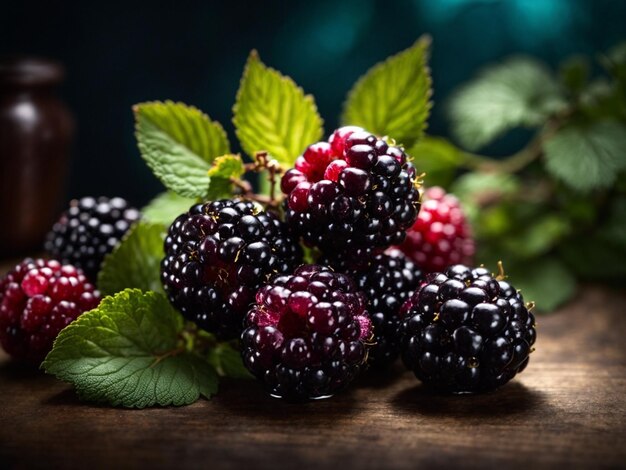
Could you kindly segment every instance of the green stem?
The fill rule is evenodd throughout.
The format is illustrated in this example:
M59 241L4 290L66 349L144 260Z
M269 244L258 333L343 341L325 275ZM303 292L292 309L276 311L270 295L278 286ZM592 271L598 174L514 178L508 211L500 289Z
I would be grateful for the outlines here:
M464 151L462 153L466 166L472 169L487 172L510 173L515 173L523 169L543 155L543 144L547 140L562 126L563 122L570 114L564 115L553 118L544 127L544 128L537 132L524 148L513 154L505 158L499 159Z

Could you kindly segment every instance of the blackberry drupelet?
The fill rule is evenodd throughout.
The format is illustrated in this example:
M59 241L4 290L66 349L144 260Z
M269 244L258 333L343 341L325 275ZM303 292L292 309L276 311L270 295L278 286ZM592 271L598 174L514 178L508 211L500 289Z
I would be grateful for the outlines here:
M453 194L447 194L441 187L431 187L425 191L420 212L415 223L407 232L405 241L398 247L409 257L427 272L442 272L449 266L461 263L467 265L472 263L475 252L475 244L471 233L471 229L458 200Z
M81 270L69 265L63 265L56 260L26 259L0 280L0 342L4 350L14 358L36 363L40 363L51 349L54 340L60 331L82 313L97 306L100 299L98 291L90 284Z
M353 253L359 250L369 256L394 244L400 244L404 239L406 230L412 226L418 213L420 196L417 186L416 171L402 148L391 145L360 128L344 127L335 131L327 142L319 142L309 146L297 160L294 168L287 171L281 181L281 189L286 194L285 207L286 220L296 235L301 236L306 243L317 247L327 256L346 252Z
M347 275L334 272L328 267L317 265L302 265L291 275L278 275L257 292L255 304L246 317L246 328L242 335L242 354L244 363L251 373L263 381L271 395L295 401L328 397L347 386L357 375L365 363L372 334L371 321L366 310L366 300L364 294L357 291L353 281Z
M423 279L422 273L418 266L410 260L400 250L392 249L383 254L378 254L364 265L356 260L346 266L345 261L340 264L327 260L332 266L350 276L355 282L359 290L363 291L368 299L367 307L374 329L375 336L374 340L375 344L371 347L368 362L375 367L384 367L393 362L399 356L399 344L397 332L400 320L399 311L403 304L419 286Z
M105 255L110 252L117 246L132 224L140 219L140 212L128 204L124 199L117 197L111 199L104 197L95 198L91 197L85 197L78 200L72 200L68 209L54 225L46 237L45 249L52 258L71 264L81 269L91 280L95 280Z
M448 267L445 273L434 273L427 275L426 282L402 307L399 334L402 357L405 364L422 382L443 392L460 393L489 391L506 383L527 366L531 349L536 339L535 318L524 303L522 295L507 282L502 280L502 273L495 278L483 267L472 269L462 265Z
M216 201L192 206L189 211L179 216L171 225L164 243L165 255L161 265L161 279L170 301L185 317L204 329L217 334L222 338L231 338L239 335L243 327L243 318L254 298L256 291L273 274L291 271L301 262L301 250L298 244L288 236L285 226L271 212L266 212L250 201L234 199Z

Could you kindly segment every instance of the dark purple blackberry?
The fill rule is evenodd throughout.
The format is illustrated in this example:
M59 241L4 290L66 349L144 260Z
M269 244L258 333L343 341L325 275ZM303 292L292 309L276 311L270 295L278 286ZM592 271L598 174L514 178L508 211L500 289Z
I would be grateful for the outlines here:
M81 269L91 280L95 280L105 255L111 252L117 245L126 233L132 224L140 218L140 213L137 209L130 207L124 199L117 197L111 199L104 197L95 198L91 197L85 197L78 200L72 200L69 207L55 224L47 236L44 247L50 256L64 263L71 264Z
M402 357L405 364L422 382L443 392L460 393L478 392L492 390L506 383L527 366L531 349L536 339L535 318L529 310L533 306L524 304L523 296L508 283L502 280L504 274L494 277L483 267L472 269L462 265L453 265L444 273L428 274L425 283L401 308L402 319L399 330Z
M286 195L285 206L286 221L297 236L301 236L306 243L317 247L328 256L339 253L368 250L369 255L376 250L399 244L404 240L406 232L414 223L418 212L420 195L417 186L416 171L402 148L391 145L360 128L344 127L335 131L328 142L321 142L311 145L295 163L295 168L286 172L281 181L281 188Z
M302 265L291 275L278 275L258 291L255 304L246 317L246 328L242 335L242 354L244 363L251 373L263 381L272 396L293 400L319 399L331 396L348 385L357 375L366 361L372 333L371 322L366 310L366 300L364 294L357 291L353 282L347 275L333 272L329 267L314 265Z
M403 304L418 287L423 278L421 270L399 250L391 250L384 254L378 254L365 266L341 270L353 278L359 290L364 292L368 300L367 309L370 315L374 329L375 337L375 345L370 349L369 362L374 366L381 367L390 364L399 356L399 344L397 332L400 320L399 311Z
M63 265L55 260L32 259L27 258L0 279L0 343L5 351L14 358L39 364L51 349L53 342L60 331L84 312L95 308L101 299L99 293L88 281L82 271L70 265Z
M204 329L225 338L235 337L240 334L243 327L243 318L254 298L256 291L273 274L291 271L301 262L301 248L287 234L284 226L272 213L266 212L252 202L234 199L216 201L192 206L188 212L181 215L170 226L164 245L166 253L161 265L161 279L166 292L172 304L182 312L185 317Z

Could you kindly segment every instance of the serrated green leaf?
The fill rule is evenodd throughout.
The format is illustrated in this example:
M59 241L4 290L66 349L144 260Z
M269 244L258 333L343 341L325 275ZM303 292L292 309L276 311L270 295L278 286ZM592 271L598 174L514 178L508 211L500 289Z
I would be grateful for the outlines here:
M429 187L436 185L446 187L451 183L457 171L464 161L463 153L455 146L445 139L439 137L425 136L409 149L407 152L413 159L413 163L416 168L418 173L426 173L425 180Z
M431 106L431 78L427 63L429 54L430 38L424 35L409 48L372 67L365 75L360 78L349 93L344 106L342 121L344 125L357 125L381 136L387 135L408 147L423 136Z
M233 122L242 147L248 155L254 156L256 152L266 150L273 158L287 166L292 166L298 156L312 143L319 140L323 134L323 122L318 113L314 98L310 95L305 95L303 91L291 78L284 76L277 71L264 65L261 61L256 51L252 51L246 64L233 111L234 113Z
M150 406L186 405L195 402L201 395L209 399L216 392L218 379L213 368L206 362L182 348L179 336L183 328L182 316L174 311L164 295L151 292L144 293L136 289L129 289L103 300L99 307L83 314L60 333L42 366L46 372L74 385L81 399L130 408L144 408Z
M197 109L181 103L167 101L142 103L134 106L136 122L136 135L141 155L153 172L167 188L182 196L193 198L205 196L209 183L208 171L211 163L216 157L230 152L230 146L226 134L220 124L214 121Z
M249 379L254 378L245 367L242 360L241 353L229 343L222 343L211 349L208 359L209 362L221 376L224 376L237 379Z
M563 263L554 257L541 258L522 264L514 266L504 266L509 276L508 281L521 291L525 301L535 301L538 311L545 312L551 312L572 298L576 291L576 279Z
M571 125L561 129L544 144L546 168L552 175L561 180L573 189L584 192L597 188L603 188L610 187L614 182L619 170L626 168L626 126L616 121L606 120L585 125Z
M176 217L185 212L199 200L181 196L171 191L166 191L157 196L146 206L142 210L143 219L149 222L168 226L173 222Z
M239 155L231 154L221 156L216 158L208 173L211 179L206 197L207 199L212 200L228 197L232 197L233 193L233 184L231 179L239 179L245 172L244 163Z
M452 133L459 142L468 149L475 150L487 144L506 131L519 126L526 127L537 127L544 123L549 116L563 109L566 105L561 90L550 72L542 64L531 58L523 57L513 57L501 64L487 68L472 81L465 85L453 95L448 109L452 125Z
M160 279L160 263L164 256L163 243L166 226L140 221L131 228L122 241L114 250L105 257L100 271L98 275L98 287L103 295L112 295L127 288L136 288L146 291L162 292L162 285Z
M223 178L227 179L234 178L240 178L245 172L244 164L240 156L235 154L230 154L217 157L213 163L208 173L211 178Z

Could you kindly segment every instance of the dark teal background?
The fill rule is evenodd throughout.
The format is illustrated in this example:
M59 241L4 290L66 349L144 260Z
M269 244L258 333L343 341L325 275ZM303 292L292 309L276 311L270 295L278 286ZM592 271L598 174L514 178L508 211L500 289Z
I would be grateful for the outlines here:
M131 104L145 100L172 99L195 105L223 124L234 142L231 109L246 56L252 48L258 49L263 61L289 75L308 92L315 95L327 132L337 125L342 102L352 83L373 64L408 46L421 34L428 33L433 36L432 67L435 105L429 132L445 136L448 131L441 104L454 88L472 76L482 66L513 53L531 53L553 65L566 56L577 53L592 54L626 38L626 1L614 0L443 0L417 1L333 0L277 2L206 2L181 0L174 2L128 2L44 2L18 1L4 2L0 11L0 55L31 54L56 58L65 64L69 75L61 92L78 120L78 131L68 196L97 195L122 195L141 205L160 190L160 185L150 174L139 157L134 140ZM521 142L513 137L490 149L496 152L511 152Z

